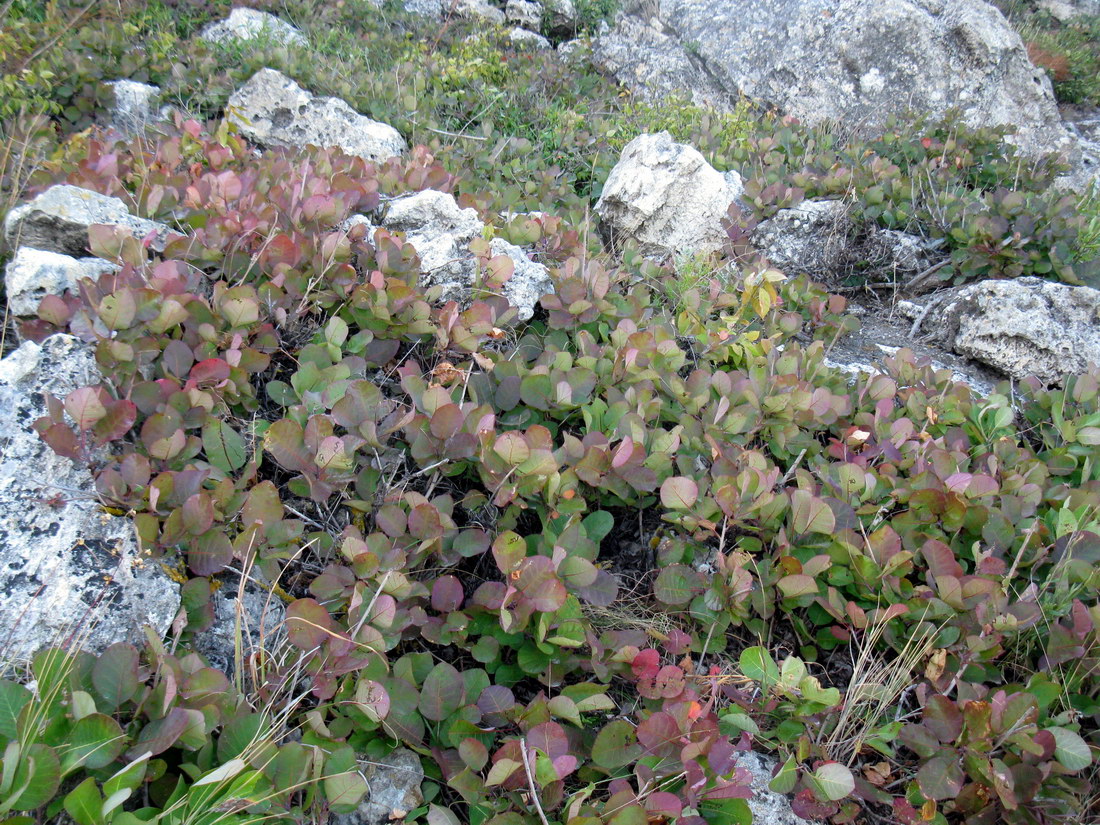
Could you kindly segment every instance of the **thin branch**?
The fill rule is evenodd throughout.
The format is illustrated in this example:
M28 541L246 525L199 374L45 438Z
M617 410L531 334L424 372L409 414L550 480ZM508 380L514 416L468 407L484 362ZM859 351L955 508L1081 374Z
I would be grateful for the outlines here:
M536 810L543 825L549 825L547 818L543 810L537 791L528 753L526 738L521 738L520 742L521 748L521 755L529 786L530 791Z

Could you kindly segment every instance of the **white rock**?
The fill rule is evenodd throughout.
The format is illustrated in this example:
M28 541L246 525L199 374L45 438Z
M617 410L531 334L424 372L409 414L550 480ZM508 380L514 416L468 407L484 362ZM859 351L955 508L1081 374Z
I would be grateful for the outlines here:
M367 781L370 791L353 813L333 815L329 820L335 825L391 825L400 818L395 812L408 812L424 803L420 786L425 776L420 758L412 751L405 748L399 748L380 759L363 760L360 765L361 773Z
M118 266L98 258L76 258L46 250L20 247L5 268L5 290L10 314L17 317L35 317L41 299L49 294L60 295L67 291L76 291L80 280L86 277L94 280L104 273L118 271Z
M514 45L537 50L547 50L551 48L549 41L545 38L535 32L518 27L509 30L509 39Z
M404 5L404 10L408 13L428 17L440 17L444 13L446 6L449 6L449 2L445 4L443 0L405 0Z
M422 286L440 288L442 301L454 300L464 304L482 296L474 293L478 265L469 248L470 242L483 234L484 225L473 208L461 209L451 195L433 190L425 190L389 202L381 225L388 230L405 232L407 242L415 248L420 261ZM508 255L515 265L513 276L503 285L502 293L516 309L519 320L528 320L532 315L539 298L553 288L547 269L541 264L531 261L522 249L495 237L490 244L492 255Z
M772 779L776 763L774 758L749 750L738 757L737 766L748 770L752 775L752 784L753 796L747 802L752 814L752 822L761 825L811 825L806 821L793 813L789 799L784 795L770 790L768 786Z
M421 262L422 282L428 285L452 282L465 282L470 260L469 243L483 232L484 226L473 208L461 209L451 195L434 190L425 190L420 192L393 200L388 204L382 223L383 228L404 232L408 241L416 250Z
M740 177L735 171L723 174L716 170L692 147L674 142L668 132L642 135L628 143L608 178L596 207L604 234L616 249L628 241L636 242L644 255L655 257L716 252L728 238L720 223L729 208L744 192Z
M1009 280L985 280L944 293L936 299L922 328L935 334L942 343L959 354L992 367L1017 380L1033 374L1045 382L1058 383L1065 375L1084 372L1090 365L1100 365L1100 291L1089 287L1056 283L1033 277Z
M537 31L541 26L543 7L542 3L535 0L507 0L504 13L507 22L522 28Z
M567 63L577 63L591 54L591 46L585 39L574 39L559 43L556 50L560 58Z
M53 335L40 344L26 342L0 362L0 410L4 411L0 440L0 595L0 651L6 660L24 660L40 648L73 639L88 649L100 649L118 641L141 642L143 625L151 625L159 636L166 633L180 606L179 589L156 562L140 556L131 520L103 513L97 502L90 472L55 454L39 437L32 423L46 413L44 393L62 398L76 388L100 381L91 347L68 335Z
M336 147L370 161L381 161L403 153L407 147L400 133L389 125L375 121L356 112L343 100L330 97L316 97L280 72L266 68L259 71L229 98L229 105L244 122L240 132L250 139L265 146L301 146L312 145L324 148Z
M545 266L539 263L531 261L523 249L499 238L494 238L489 245L493 255L506 255L511 258L515 266L512 277L503 285L503 293L511 305L517 309L517 316L522 322L530 319L539 300L542 296L553 291L553 283Z
M672 94L732 110L742 96L811 124L835 122L871 128L882 126L888 117L911 109L940 116L957 107L965 123L972 126L1008 125L1014 128L1016 141L1028 154L1070 149L1048 77L1031 63L1021 39L994 5L980 0L635 0L627 3L613 30L597 40L594 60L640 96L654 98Z
M147 127L163 120L158 106L161 88L149 84L123 79L109 83L115 100L111 110L111 124L122 134L130 136L142 134Z
M505 13L495 6L485 0L458 0L454 8L456 14L461 17L472 19L479 19L499 26L505 22Z
M88 252L88 227L101 224L121 226L129 230L135 237L143 240L149 237L151 248L161 251L170 232L167 226L132 215L122 200L70 185L55 185L40 194L31 201L10 211L4 220L4 236L9 249L26 246L80 256Z
M195 635L195 648L215 668L231 678L236 670L239 656L246 661L256 653L266 660L280 655L279 647L287 641L284 629L285 607L280 597L250 582L241 590L240 580L226 574L221 577L221 586L210 595L213 612L213 625Z
M551 33L562 36L568 36L576 32L578 17L573 0L543 0L543 5L548 15L548 28Z
M857 226L851 219L846 206L841 200L813 199L780 211L754 228L751 237L753 244L762 251L773 265L791 275L806 273L816 279L823 280L846 276L858 267L865 277L877 276L881 280L903 280L924 270L930 263L930 245L919 237L895 230L885 230L872 226Z
M234 40L247 41L263 37L284 45L305 45L308 41L301 31L294 26L269 13L247 8L233 8L227 19L212 23L205 27L199 35L201 39L216 43L226 43Z

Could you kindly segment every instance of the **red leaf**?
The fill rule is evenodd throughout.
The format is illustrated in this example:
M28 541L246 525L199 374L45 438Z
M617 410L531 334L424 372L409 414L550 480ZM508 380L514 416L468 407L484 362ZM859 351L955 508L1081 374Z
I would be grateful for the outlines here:
M463 602L464 592L461 584L455 576L445 575L436 580L432 588L431 603L434 610L446 613L454 611L460 608Z
M229 378L230 374L230 365L221 358L210 358L199 362L191 368L189 386L209 383L215 385Z

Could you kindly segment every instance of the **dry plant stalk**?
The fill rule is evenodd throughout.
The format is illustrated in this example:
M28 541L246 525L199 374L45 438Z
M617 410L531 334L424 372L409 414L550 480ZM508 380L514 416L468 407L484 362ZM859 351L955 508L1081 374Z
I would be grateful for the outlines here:
M858 648L852 673L837 722L823 744L830 758L850 766L854 762L870 732L879 725L902 694L912 683L912 675L934 649L934 638L939 629L924 626L909 639L896 658L887 662L876 650L888 624L887 620L870 622L861 640L854 645Z

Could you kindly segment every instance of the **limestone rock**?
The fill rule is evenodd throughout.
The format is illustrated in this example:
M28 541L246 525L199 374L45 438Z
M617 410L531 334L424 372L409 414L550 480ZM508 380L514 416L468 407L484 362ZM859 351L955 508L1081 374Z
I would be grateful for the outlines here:
M133 136L142 134L148 126L156 123L163 119L158 105L161 90L157 86L123 79L109 83L115 100L111 110L111 123L122 135Z
M381 222L386 230L405 232L407 242L415 248L420 261L422 285L441 289L441 299L468 303L474 298L473 289L477 272L477 263L469 249L470 242L482 234L484 226L474 209L461 209L451 195L433 190L426 190L393 200L388 205ZM502 293L516 309L519 320L527 320L532 316L539 297L553 289L548 272L544 266L530 260L522 249L497 238L490 243L491 253L509 255L515 265L514 274L503 286Z
M487 0L458 0L454 7L455 13L460 17L483 20L492 24L501 25L505 23L505 13Z
M151 625L159 635L165 634L180 607L179 589L156 562L140 556L132 523L127 519L108 515L99 508L89 471L56 454L38 437L32 423L46 413L44 393L62 398L76 388L100 381L92 348L67 335L53 335L40 344L26 342L0 362L0 410L5 410L0 437L0 640L0 655L7 661L23 661L39 648L71 640L96 651L118 641L141 642L143 625Z
M613 28L593 41L592 56L594 64L610 74L641 99L655 101L670 97L683 98L698 106L728 112L733 108L731 95L681 43L659 18L636 14L622 14Z
M576 33L578 21L578 15L573 0L543 0L543 5L547 15L547 26L550 33L559 36L570 36Z
M553 291L553 283L545 266L531 260L521 248L498 238L494 238L489 245L493 255L506 255L512 259L515 267L512 277L503 285L502 291L511 305L517 309L518 319L523 320L530 319L539 300L543 295Z
M818 279L834 274L842 267L852 226L846 207L841 201L820 199L805 201L794 207L778 211L773 217L761 222L752 233L751 239L754 245L764 253L773 265L790 274L805 272Z
M1083 372L1090 364L1100 364L1100 291L1089 287L1060 284L1033 277L1009 280L988 280L966 285L938 296L923 324L924 329L934 331L940 341L959 354L990 366L1016 379L1033 375L1049 383L1058 383L1064 375Z
M509 39L514 45L525 48L530 48L536 50L546 50L550 49L550 44L548 40L535 32L519 27L515 27L509 31Z
M932 261L932 245L919 237L895 230L885 230L872 226L857 226L852 220L844 203L838 200L811 199L791 208L779 210L774 216L760 223L752 232L751 240L766 256L773 265L791 275L806 273L817 280L834 280L858 270L865 280L903 281L925 270Z
M247 41L259 38L268 38L273 41L285 45L304 45L308 42L301 31L294 26L269 13L247 8L234 8L226 19L212 23L205 27L199 35L201 39L216 43L225 43L235 40Z
M771 791L768 786L772 779L776 763L774 759L753 751L748 751L739 756L737 766L747 769L752 775L752 783L753 797L746 801L752 813L752 822L764 825L811 825L807 821L796 815L791 809L790 800L784 795Z
M1100 0L1039 0L1037 6L1062 22L1068 22L1077 17L1088 15L1100 15Z
M692 147L674 142L668 132L640 135L624 148L619 161L610 173L596 207L605 236L616 249L629 240L636 241L644 255L655 257L716 252L728 238L720 223L731 204L744 193L741 178L735 171L723 174L716 170Z
M505 17L508 22L516 26L536 32L541 26L543 11L543 4L537 0L507 0L505 8Z
M16 317L35 317L41 299L49 294L60 295L67 291L75 291L81 279L86 277L94 279L105 273L117 271L118 267L110 262L97 258L75 258L46 250L20 247L5 268L5 290L10 314Z
M338 147L349 154L356 155L370 161L381 161L400 154L406 150L406 143L398 131L389 125L375 121L356 112L343 100L330 97L316 97L280 72L266 68L259 71L229 98L229 104L244 121L241 131L247 138L266 146L300 146Z
M4 226L5 241L10 249L25 246L53 251L80 257L88 252L88 227L101 224L114 225L126 228L137 238L149 241L150 246L157 251L162 251L170 231L168 226L132 215L122 200L75 186L62 184L49 188L29 202L11 210L5 219Z
M428 17L440 17L449 5L442 0L405 0L403 5L404 9L407 13Z
M938 116L957 106L969 125L1009 124L1017 127L1015 140L1027 153L1067 148L1068 137L1060 122L1049 79L1029 61L1023 42L998 10L982 0L747 0L631 0L611 31L597 42L596 61L641 96L658 97L676 92L703 103L714 98L728 109L740 94L812 124L832 121L876 127L890 115L910 108Z
M238 637L241 641L240 655L243 662L255 654L263 652L265 659L279 656L279 646L286 641L284 628L285 608L281 598L250 582L241 589L239 578L226 577L221 586L210 595L214 624L196 635L195 644L197 650L212 666L231 678L237 669Z
M411 195L395 199L389 203L381 223L384 228L404 232L408 241L416 250L421 262L422 282L428 285L464 281L469 267L469 242L482 233L484 226L473 208L461 209L451 195L434 190L425 190Z
M419 756L406 748L398 748L384 758L363 761L360 766L369 786L368 794L353 813L331 816L332 825L387 825L402 820L407 813L423 803L423 798L420 788L424 775Z
M559 43L556 50L561 60L567 63L579 63L591 54L591 44L584 39L574 39Z

